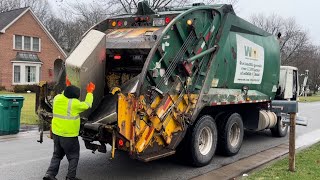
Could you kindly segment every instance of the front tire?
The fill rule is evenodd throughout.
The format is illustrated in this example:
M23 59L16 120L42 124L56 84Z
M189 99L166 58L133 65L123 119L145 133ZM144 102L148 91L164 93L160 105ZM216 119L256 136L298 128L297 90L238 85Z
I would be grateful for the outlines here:
M243 138L244 132L243 124L241 116L237 113L233 113L227 118L225 122L221 122L221 125L219 129L219 141L220 153L223 155L228 156L232 156L238 153L242 145Z
M287 135L288 129L288 125L287 125L282 122L282 118L283 117L279 116L277 118L277 123L275 127L271 128L270 127L271 132L274 137L283 137Z
M210 163L214 156L216 150L217 144L217 129L216 124L214 120L211 116L207 115L204 115L199 119L193 127L190 134L189 139L190 137L189 146L190 150L191 164L198 167L204 166Z

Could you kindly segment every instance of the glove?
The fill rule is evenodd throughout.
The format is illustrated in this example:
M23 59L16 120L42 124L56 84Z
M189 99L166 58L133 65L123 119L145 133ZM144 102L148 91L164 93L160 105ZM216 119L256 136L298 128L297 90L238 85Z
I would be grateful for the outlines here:
M87 93L92 93L95 89L95 84L91 82L88 84L86 90L87 88Z
M66 86L70 86L71 84L71 83L66 75Z

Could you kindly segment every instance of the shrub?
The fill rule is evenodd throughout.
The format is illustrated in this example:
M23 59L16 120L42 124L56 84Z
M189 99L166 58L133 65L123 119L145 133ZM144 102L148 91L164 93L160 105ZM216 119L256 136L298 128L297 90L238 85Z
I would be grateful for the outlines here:
M307 93L307 96L313 96L313 93L311 91Z
M36 92L38 87L38 85L15 85L13 91L16 93L26 93L27 91Z
M24 86L25 85L16 85L15 87L14 85L13 91L16 93L25 93Z
M5 91L6 90L5 86L0 86L0 91Z

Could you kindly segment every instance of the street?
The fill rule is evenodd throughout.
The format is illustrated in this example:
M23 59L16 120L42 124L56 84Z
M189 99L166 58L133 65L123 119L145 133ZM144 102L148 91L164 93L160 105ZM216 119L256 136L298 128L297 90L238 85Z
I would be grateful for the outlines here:
M261 132L246 132L241 150L236 156L230 157L226 157L216 156L210 164L201 168L196 168L188 166L172 158L167 158L147 163L145 163L130 159L126 153L116 151L116 155L115 159L110 159L110 147L109 145L107 154L98 153L94 154L85 148L80 137L81 152L78 170L78 177L85 180L90 179L181 179L187 179L198 176L202 174L218 168L224 165L229 164L238 160L260 152L288 141L288 136L283 138L274 138L269 131L263 131ZM0 180L6 180L25 179L27 180L42 179L49 165L53 149L53 144L51 140L45 137L43 145L37 142L38 138L37 133L32 132L16 137L14 136L0 137ZM297 126L297 137L315 130L320 129L320 122L317 117L320 110L320 103L299 103L299 114L308 118L309 122L308 127L303 127ZM59 173L57 179L64 179L67 171L67 161L65 157L61 164Z

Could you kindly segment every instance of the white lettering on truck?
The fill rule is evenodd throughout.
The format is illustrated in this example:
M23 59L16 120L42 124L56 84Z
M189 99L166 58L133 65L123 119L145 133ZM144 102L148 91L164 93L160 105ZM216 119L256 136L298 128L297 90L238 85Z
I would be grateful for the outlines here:
M264 65L264 48L245 38L237 34L236 33L237 49L237 59L236 70L235 74L234 83L249 84L261 84L262 79L263 75Z

